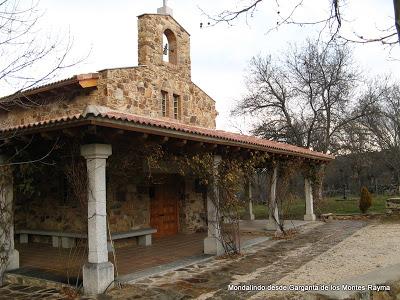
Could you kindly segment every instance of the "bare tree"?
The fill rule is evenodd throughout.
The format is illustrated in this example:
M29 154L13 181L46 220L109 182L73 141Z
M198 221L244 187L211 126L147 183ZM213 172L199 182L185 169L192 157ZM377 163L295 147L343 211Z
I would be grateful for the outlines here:
M393 0L394 14L394 24L385 30L380 30L379 36L367 36L360 34L354 33L354 37L349 37L341 34L342 24L351 22L342 17L342 12L345 8L346 0L328 0L329 8L326 12L326 15L322 15L314 17L310 16L307 20L299 19L296 14L304 4L311 0L301 0L291 1L287 3L283 0L275 0L270 6L272 9L274 2L276 6L277 21L275 26L269 30L276 29L285 25L314 26L319 26L321 32L328 30L331 38L339 37L344 40L359 43L367 43L378 42L383 44L392 46L400 42L400 0ZM266 1L262 0L249 0L241 2L244 3L239 8L231 9L227 9L215 15L206 14L210 20L210 26L222 22L231 23L243 16L247 19L255 14L259 6ZM287 5L289 7L281 9Z
M382 152L385 164L391 170L396 187L397 193L400 193L400 84L396 82L391 84L386 78L379 83L376 83L371 89L370 96L374 101L373 109L370 113L366 115L360 120L363 125L370 130L374 149Z
M70 57L72 44L72 39L68 36L57 37L49 33L41 32L40 21L42 15L38 7L38 1L29 1L27 2L15 0L0 0L0 88L3 92L12 90L19 92L30 88L54 78L58 73L61 70L76 64L82 60L75 60L71 61ZM5 109L0 104L0 109Z
M307 41L306 46L299 48L295 47L291 49L280 59L256 57L252 59L247 82L248 94L236 105L233 115L249 114L258 119L254 125L253 133L264 138L285 142L308 148L325 153L337 153L341 147L340 140L343 131L348 124L362 117L366 112L367 104L358 105L355 95L359 81L359 75L352 61L350 49L333 41L328 44L321 45L313 41ZM322 181L316 190L316 201L321 198Z

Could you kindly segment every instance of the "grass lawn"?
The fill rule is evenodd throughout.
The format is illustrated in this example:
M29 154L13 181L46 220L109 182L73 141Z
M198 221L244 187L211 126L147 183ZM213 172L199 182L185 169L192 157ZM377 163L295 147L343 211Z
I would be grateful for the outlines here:
M358 206L359 197L349 197L345 200L340 197L333 197L325 199L323 204L318 208L314 208L316 215L327 213L347 214L360 213ZM297 199L292 203L284 208L284 219L303 219L305 211L305 199ZM385 209L385 200L392 197L387 196L377 195L375 196L373 195L372 205L368 211L374 213L384 213ZM256 204L253 207L253 211L255 215L256 219L265 219L268 214L266 205Z

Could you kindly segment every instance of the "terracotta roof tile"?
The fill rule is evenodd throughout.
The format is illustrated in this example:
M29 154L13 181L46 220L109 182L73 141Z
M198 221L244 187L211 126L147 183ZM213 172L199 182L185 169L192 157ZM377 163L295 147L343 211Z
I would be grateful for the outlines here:
M99 118L106 121L116 120L135 124L145 126L170 130L217 139L251 145L259 146L266 149L265 151L277 150L287 152L289 154L324 160L333 160L333 156L284 143L277 142L246 135L219 130L210 129L176 122L168 120L164 120L147 117L115 111L104 108L99 109L95 106L82 113L55 119L41 121L28 124L5 128L0 130L4 133L43 127L47 127L69 122L89 119L91 117Z
M149 126L159 127L194 134L215 138L254 145L261 146L272 149L285 150L293 153L310 155L312 156L330 160L334 158L333 156L314 151L304 148L284 143L273 141L251 136L219 130L210 129L176 122L151 118L136 115L113 111L109 111L98 114L105 118L127 121Z

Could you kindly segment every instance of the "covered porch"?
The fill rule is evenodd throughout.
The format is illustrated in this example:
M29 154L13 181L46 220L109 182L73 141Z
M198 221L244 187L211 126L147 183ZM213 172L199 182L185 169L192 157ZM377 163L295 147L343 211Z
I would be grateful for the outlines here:
M29 268L46 270L50 273L82 279L85 293L92 294L101 293L114 282L116 277L172 262L187 257L201 255L223 255L221 231L218 225L215 203L195 177L181 177L173 162L166 161L168 171L147 170L151 177L151 184L134 180L142 173L132 168L129 176L123 172L121 178L129 178L128 182L112 186L116 160L127 158L129 153L142 150L147 145L156 145L176 155L203 153L212 154L215 169L222 160L233 156L245 159L265 153L269 154L270 178L269 183L271 212L267 226L277 228L278 206L275 200L279 162L299 158L306 162L323 163L331 158L309 150L235 134L109 111L90 106L84 113L72 118L53 120L16 128L8 129L10 136L1 164L7 166L13 163L13 148L31 141L32 149L63 149L72 141L78 146L70 156L63 152L56 163L64 163L72 158L80 160L87 170L87 192L78 196L86 200L72 204L47 196L58 191L57 186L54 190L42 189L39 197L34 198L30 207L36 207L45 212L35 219L28 210L24 210L24 201L15 203L13 195L14 183L19 184L15 172L3 171L8 177L5 196L1 200L17 207L15 220L19 212L24 211L26 222L22 225L16 222L17 231L23 226L30 230L55 230L82 235L77 238L64 237L50 240L42 239L32 234L32 238L18 238L25 243L14 245L14 240L9 241L13 255L8 270ZM157 231L147 236L143 243L131 244L127 247L116 247L115 254L111 253L107 242L112 234L147 228L151 228ZM306 206L305 220L315 221L310 180L305 178ZM250 220L251 216L251 186L246 189ZM49 180L44 184L49 186L52 180L58 177L53 174L45 174ZM14 224L10 223L10 230L14 233Z
M122 276L178 261L190 257L201 257L203 254L203 241L206 236L206 233L196 233L191 235L185 234L178 234L168 237L158 238L154 238L151 246L129 245L120 246L115 249L115 256L111 251L108 255L108 260L113 263L115 270L115 277ZM82 240L72 249L55 248L48 244L41 243L21 244L17 243L16 248L20 254L21 271L13 272L27 276L31 276L74 285L75 285L77 280L79 286L82 281L82 267L88 262L87 247L86 241Z
M108 258L113 264L115 268L115 281L128 282L135 280L140 279L158 272L168 271L205 260L213 256L204 254L203 247L204 240L208 234L204 233L195 233L193 234L177 234L172 236L160 238L154 238L152 245L149 247L137 245L126 245L116 248L115 254L109 253ZM82 285L82 267L88 262L87 255L87 242L81 241L72 249L55 248L48 244L41 243L23 244L16 243L16 248L19 252L21 268L8 272L7 276L16 276L31 277L45 280L51 282L56 286L59 284L65 284L74 286L78 286ZM250 234L246 233L241 235L241 241L242 245L257 243L260 238L265 237L260 240L267 240L264 235L259 232ZM244 228L245 233L248 228Z

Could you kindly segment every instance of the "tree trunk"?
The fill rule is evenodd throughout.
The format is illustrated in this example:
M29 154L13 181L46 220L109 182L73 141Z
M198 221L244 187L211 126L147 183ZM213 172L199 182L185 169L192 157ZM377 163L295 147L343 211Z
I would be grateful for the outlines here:
M319 166L316 170L316 174L314 175L314 179L312 182L312 189L314 204L315 208L319 208L321 204L323 201L323 183L325 175L326 166L324 164Z
M400 44L400 0L393 0L394 7L395 19L395 24L398 35L398 39Z

